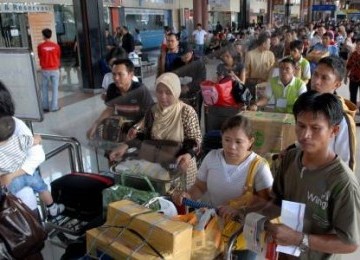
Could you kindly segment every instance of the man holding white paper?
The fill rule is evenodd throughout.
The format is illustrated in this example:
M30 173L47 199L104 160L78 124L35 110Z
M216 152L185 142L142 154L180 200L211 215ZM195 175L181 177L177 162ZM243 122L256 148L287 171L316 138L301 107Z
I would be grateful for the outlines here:
M306 204L302 233L282 224L269 224L267 229L269 234L278 245L285 246L297 246L301 250L300 259L339 259L341 254L352 253L357 249L360 243L360 188L355 176L347 165L335 153L330 147L329 144L339 131L339 125L343 117L343 113L341 103L335 95L327 93L323 94L311 91L301 95L295 103L293 109L296 122L296 134L300 147L291 149L287 152L275 177L273 190L278 206L284 200ZM291 257L290 255L281 255Z

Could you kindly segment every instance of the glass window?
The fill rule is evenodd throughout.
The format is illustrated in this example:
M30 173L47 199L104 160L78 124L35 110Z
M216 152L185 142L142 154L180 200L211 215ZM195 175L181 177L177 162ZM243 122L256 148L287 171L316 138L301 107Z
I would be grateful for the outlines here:
M76 26L74 16L74 11L73 6L69 5L54 5L55 26L57 37L57 41L61 48L61 62L63 66L73 66L78 63L78 59L77 54L75 48L75 42L77 33L76 30Z
M23 47L27 47L27 39L22 39L27 37L27 33L25 29L23 29L27 27L21 24L21 20L24 24L25 20L20 18L25 14L13 13L0 13L0 47L10 48Z
M127 14L126 17L126 23L130 31L135 30L133 29L137 28L144 31L145 30L162 30L164 25L164 15L150 14Z

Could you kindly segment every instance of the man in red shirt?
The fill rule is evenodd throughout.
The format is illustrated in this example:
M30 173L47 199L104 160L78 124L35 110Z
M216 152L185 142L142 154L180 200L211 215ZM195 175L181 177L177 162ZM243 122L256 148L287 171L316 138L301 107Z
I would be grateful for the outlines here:
M61 51L60 50L60 46L56 43L51 41L52 31L47 28L42 31L44 42L38 45L38 55L40 62L42 78L41 86L42 96L42 106L44 111L47 112L51 111L54 112L59 110L60 108L58 105L58 91L59 81L60 71L59 73ZM51 104L49 104L49 86L51 82L52 94Z

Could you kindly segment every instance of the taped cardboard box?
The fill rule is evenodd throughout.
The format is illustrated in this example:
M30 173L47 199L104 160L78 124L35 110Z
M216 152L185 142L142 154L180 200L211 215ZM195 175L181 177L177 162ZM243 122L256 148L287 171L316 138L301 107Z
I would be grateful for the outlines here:
M160 213L152 212L148 209L144 207L127 200L123 200L114 203L110 203L108 209L107 220L104 226L113 227L125 227L134 230L146 239L146 241L159 251L167 255L167 259L189 259L191 254L192 238L192 226L186 223L181 222L168 219L167 217ZM124 232L121 236L116 238L116 244L111 244L111 253L119 254L119 256L128 256L130 252L136 250L142 241L133 237L130 232ZM90 240L95 240L94 243L100 247L105 246L109 235L106 238L102 236L96 236L96 231L91 230L87 232L87 245L91 244ZM150 252L154 255L154 251L150 251L145 247L140 250L141 253L151 256ZM143 259L141 255L137 258L132 259ZM95 229L100 231L101 228Z
M162 259L154 250L135 235L129 231L116 228L100 228L102 227L89 230L86 235L87 247L87 251L91 257L96 259L100 256L106 259L131 259L142 260L144 259L149 260ZM185 248L184 250L177 253L178 254L173 254L166 252L159 251L163 258L169 260L188 260L191 256L191 250Z
M255 137L255 141L253 146L253 150L257 153L261 155L268 153L276 153L286 148L290 145L295 143L296 139L295 128L295 120L292 114L280 113L265 112L257 111L245 111L241 114L251 120L254 132Z

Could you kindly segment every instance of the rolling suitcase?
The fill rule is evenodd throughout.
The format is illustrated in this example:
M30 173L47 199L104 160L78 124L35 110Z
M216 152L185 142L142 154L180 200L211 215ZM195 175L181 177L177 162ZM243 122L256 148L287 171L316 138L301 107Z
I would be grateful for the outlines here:
M75 172L63 176L51 183L51 191L54 201L65 205L65 210L64 215L81 220L90 221L102 215L103 206L102 203L102 191L114 184L113 178L93 173L85 173Z

